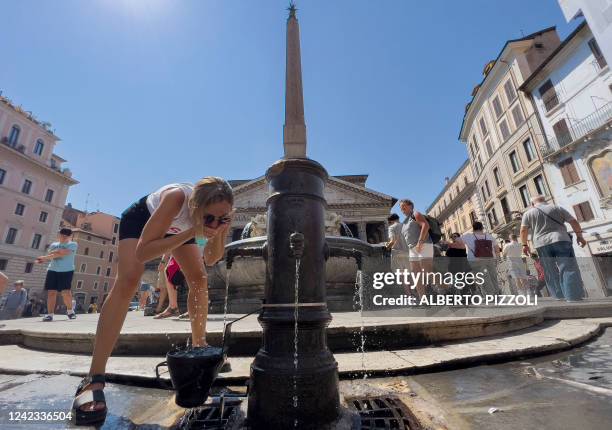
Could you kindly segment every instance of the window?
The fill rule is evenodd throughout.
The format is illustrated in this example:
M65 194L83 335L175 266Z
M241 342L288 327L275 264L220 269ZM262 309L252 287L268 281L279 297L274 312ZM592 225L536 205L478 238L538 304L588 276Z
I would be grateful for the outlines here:
M87 246L84 250L84 255L87 256L89 255L89 249Z
M489 222L489 223L491 227L492 228L496 226L496 224L493 218L492 212L488 212L487 215Z
M464 182L465 186L467 186L469 181L467 176L464 176Z
M36 142L35 148L34 150L34 154L41 156L43 156L42 155L44 148L44 142L40 139L39 138Z
M80 271L81 273L85 273L86 271L86 267L87 267L86 263L82 263L84 264L81 264Z
M577 205L574 205L573 208L576 215L577 222L585 222L594 219L594 215L589 202L585 201Z
M78 280L76 285L76 289L82 289L83 282L82 280Z
M492 147L490 141L488 140L485 141L485 146L487 153L489 157L492 157L493 153Z
M16 206L15 213L16 215L23 216L25 208L25 207L23 204L19 203L18 202Z
M499 224L498 223L498 220L495 208L492 208L491 210L491 214L495 225Z
M108 262L111 263L113 259L113 253L112 251L109 253Z
M481 154L478 154L477 159L478 168L478 172L480 172L482 170L483 166L482 161L480 155Z
M524 121L524 117L521 108L520 104L517 104L512 110L513 120L514 118L515 126L518 128Z
M108 291L108 282L104 282L103 287L103 291L106 292Z
M42 237L42 235L40 234L34 234L34 235L31 247L34 249L39 249L41 243Z
M523 206L523 207L527 208L529 206L531 198L528 190L526 185L522 185L519 189Z
M18 230L15 228L9 228L5 239L5 243L10 244L14 244L17 236Z
M487 197L489 197L491 195L488 180L484 180L486 181L484 182L487 193Z
M18 125L13 125L10 132L8 141L10 146L14 147L17 145L20 133L20 129Z
M6 170L2 169L0 169L0 184L1 186L4 182L6 175Z
M100 258L99 256L100 259L104 258L104 251L100 251Z
M516 152L517 151L512 151L509 155L510 160L513 172L515 173L519 172L521 168L518 156Z
M495 183L497 187L500 187L502 183L500 175L499 170L496 166L493 170L493 172Z
M502 136L502 137L504 141L508 139L510 135L510 132L506 119L505 119L501 121L499 125Z
M53 199L54 191L50 189L47 189L45 197L45 201L51 203Z
M532 144L531 139L528 138L523 142L523 146L528 162L530 162L536 158L536 155Z
M44 211L41 211L39 218L39 221L43 223L46 223L48 215L48 213Z
M482 186L481 189L481 193L485 200L488 198L487 193L486 195L486 190L484 186Z
M8 260L4 259L0 259L0 271L2 271L6 270L7 264L8 264Z
M549 79L540 87L538 91L541 97L547 112L551 111L555 107L559 104L559 101L553 85L550 79Z
M498 96L494 96L496 97L492 100L493 107L496 115L498 117L502 115L503 111L500 101Z
M109 277L111 276L111 268L109 267L107 267L106 272L106 276Z
M502 197L504 198L500 199L500 203L502 208L502 212L506 221L507 222L511 221L510 220L509 218L510 212L509 206L506 197Z
M607 63L595 39L593 37L588 43L590 49L594 56L599 67L602 68L606 67Z
M101 271L101 267L99 266L98 266L96 271L96 275L100 275Z
M116 237L113 237L112 240L111 244L114 245L115 245L116 241Z
M477 220L476 215L474 211L471 211L469 214L471 223L473 223Z
M32 181L25 179L22 188L22 193L26 194L30 194L31 189L32 185Z
M87 236L87 241L91 241L92 239L90 235Z
M511 80L510 78L504 85L504 90L508 101L508 105L512 103L516 97L516 93Z
M33 269L34 263L30 262L27 262L25 266L24 274L25 273L32 273Z
M561 172L564 181L565 187L576 183L580 181L580 177L579 176L575 165L572 157L570 157L558 163L558 166Z
M561 119L553 125L553 130L558 143L560 147L568 145L572 140L572 138L565 119Z
M118 229L119 225L118 224L114 224L113 232L116 233L118 232Z
M542 176L543 175L539 175L534 178L534 182L536 190L539 195L546 195L546 189L544 180Z
M486 126L486 124L484 120L484 117L481 117L479 121L480 129L483 137L484 137L488 134L488 130Z
M459 185L456 185L455 191L456 189L456 195L458 196L460 192Z
M98 288L98 281L95 281L93 285L93 290L97 290Z

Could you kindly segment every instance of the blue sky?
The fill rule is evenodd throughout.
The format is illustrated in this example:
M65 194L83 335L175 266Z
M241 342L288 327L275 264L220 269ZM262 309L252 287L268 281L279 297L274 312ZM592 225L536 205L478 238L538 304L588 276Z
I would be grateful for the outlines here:
M284 119L285 20L288 1L168 0L3 0L0 5L2 19L0 91L44 121L50 121L62 140L55 152L65 158L79 184L70 190L68 201L83 209L89 193L88 209L120 214L130 203L166 183L195 180L208 174L238 180L260 176L282 153L282 127ZM426 209L444 185L444 176L451 176L468 155L457 139L464 109L474 85L481 81L483 64L496 57L505 41L554 25L563 39L578 23L566 24L556 0L513 0L433 1L303 0L297 2L301 30L304 91L309 156L323 164L332 175L369 174L368 187L401 198L412 198L420 210Z

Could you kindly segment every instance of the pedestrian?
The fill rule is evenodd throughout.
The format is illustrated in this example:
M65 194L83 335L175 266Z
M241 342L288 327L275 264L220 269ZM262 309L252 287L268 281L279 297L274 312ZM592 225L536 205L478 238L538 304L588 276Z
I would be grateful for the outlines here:
M468 273L471 269L467 257L467 253L465 245L461 240L461 234L454 232L456 233L451 233L450 237L451 241L445 244L447 247L445 254L448 261L447 271L456 275L462 273ZM463 288L461 292L466 293L472 289L468 286Z
M482 273L483 277L483 284L479 286L482 294L498 294L500 290L498 285L496 261L497 255L497 243L492 235L485 233L483 224L476 220L472 225L472 232L464 233L461 237L461 242L465 245L469 264L474 273Z
M402 234L402 229L403 225L400 221L399 215L393 212L387 219L389 224L388 231L389 240L386 243L386 248L391 251L391 267L392 271L409 269L409 252L408 247Z
M28 300L28 293L24 286L24 280L19 280L14 282L14 288L8 293L3 310L0 313L0 320L4 320L20 318Z
M410 200L404 199L400 201L400 209L406 217L402 224L402 234L408 250L410 263L410 268L412 272L420 272L424 273L415 286L416 291L419 297L423 297L427 291L427 275L433 271L433 243L429 234L429 223L424 215L414 209L414 203Z
M185 278L177 261L172 256L168 262L163 274L163 279L165 280L165 284L163 288L167 291L168 301L169 302L168 306L165 310L154 317L156 319L162 319L179 315L177 296L177 288L185 282Z
M518 236L515 234L510 234L510 240L504 246L502 253L502 257L504 257L508 264L508 274L515 282L517 287L518 293L528 293L527 286L527 280L526 265L523 259L523 253L522 248L518 241Z
M106 364L115 345L128 310L130 302L137 289L144 270L144 263L165 254L172 254L182 268L189 286L188 305L191 317L192 345L197 348L206 346L206 322L208 311L208 283L205 265L213 265L223 257L226 239L232 219L233 191L228 182L221 178L207 177L194 184L178 183L167 185L140 199L123 212L119 228L119 267L114 284L102 309L98 322L91 365L88 375L78 386L72 409L78 425L100 425L106 420L107 408L103 392Z
M97 304L94 302L93 302L89 305L87 313L97 313Z
M42 320L48 322L53 321L58 291L62 295L63 301L67 309L67 315L69 319L75 319L76 315L72 306L71 284L75 268L74 263L75 256L78 246L76 242L71 241L72 230L68 228L61 228L58 234L58 241L51 244L48 249L48 254L41 256L36 259L37 263L49 262L44 288L47 292L47 305L48 313Z
M149 302L151 298L151 295L153 291L153 288L151 284L143 282L142 281L139 290L139 310L143 310Z
M22 315L24 318L27 317L31 317L33 316L35 304L35 300L34 299L30 299L26 305L23 311Z
M565 223L571 224L578 244L582 247L586 245L580 225L576 219L564 208L551 204L547 204L545 196L537 196L532 199L532 207L523 214L520 233L523 249L526 254L531 253L527 238L531 231L531 239L543 267L547 287L551 296L559 301L564 299L569 302L581 301L584 295L583 284L580 272L572 245L572 236L568 233Z

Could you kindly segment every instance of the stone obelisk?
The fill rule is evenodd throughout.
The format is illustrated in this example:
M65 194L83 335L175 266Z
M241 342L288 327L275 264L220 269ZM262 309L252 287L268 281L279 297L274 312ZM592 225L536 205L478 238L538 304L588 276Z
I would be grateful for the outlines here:
M296 9L293 3L289 6L289 16L287 22L286 49L286 89L285 112L285 123L283 129L284 158L306 158L306 128L304 116L304 111L302 77L300 45L299 24L296 15Z

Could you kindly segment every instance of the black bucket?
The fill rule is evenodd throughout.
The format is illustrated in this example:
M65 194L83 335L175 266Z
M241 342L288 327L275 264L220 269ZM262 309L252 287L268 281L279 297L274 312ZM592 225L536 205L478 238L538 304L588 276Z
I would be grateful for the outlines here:
M173 387L176 392L176 405L186 408L191 408L203 405L209 396L210 389L223 365L226 361L231 333L231 324L259 311L257 310L241 317L227 324L225 329L224 340L222 347L206 346L208 347L172 350L166 354L166 361L159 363L155 368L158 382L160 378L159 368L167 365Z

